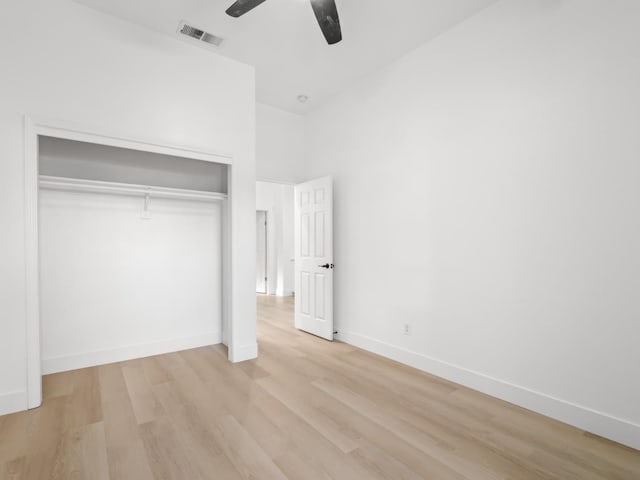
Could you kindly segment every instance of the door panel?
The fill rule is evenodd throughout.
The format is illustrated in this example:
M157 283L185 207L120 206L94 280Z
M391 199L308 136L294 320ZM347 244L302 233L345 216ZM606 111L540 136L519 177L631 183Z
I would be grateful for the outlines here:
M310 218L309 214L302 214L301 217L300 245L300 255L305 258L308 258L310 255L310 238L309 234L310 228Z
M315 254L316 258L323 258L325 255L324 251L325 243L325 228L326 212L321 211L319 212L315 212Z
M295 323L297 328L333 341L333 216L332 180L329 176L295 186L295 222L296 238L295 253L296 284Z

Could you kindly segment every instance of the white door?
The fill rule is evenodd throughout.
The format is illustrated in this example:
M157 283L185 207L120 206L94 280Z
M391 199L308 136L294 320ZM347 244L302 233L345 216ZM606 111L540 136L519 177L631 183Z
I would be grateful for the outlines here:
M333 340L333 214L332 181L331 177L326 177L297 185L295 189L295 327L328 340Z
M267 292L267 211L256 211L256 234L257 232L256 244L257 248L256 253L256 292L266 294Z

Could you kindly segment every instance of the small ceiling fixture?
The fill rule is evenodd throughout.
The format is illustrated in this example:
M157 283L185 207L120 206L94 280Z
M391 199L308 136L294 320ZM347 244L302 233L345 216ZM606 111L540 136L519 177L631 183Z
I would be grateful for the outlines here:
M299 95L298 94L297 100L301 103L306 103L309 99L310 98L306 95L303 94Z
M328 44L336 44L342 40L342 36L339 18L335 0L309 0L317 21ZM261 4L267 0L238 0L225 11L229 16L236 17L240 17Z

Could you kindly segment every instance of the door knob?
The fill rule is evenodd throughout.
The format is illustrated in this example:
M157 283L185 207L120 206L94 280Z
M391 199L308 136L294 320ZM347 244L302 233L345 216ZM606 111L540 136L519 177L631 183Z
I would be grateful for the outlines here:
M334 264L332 264L326 263L328 264L319 265L319 267L327 269L332 269L334 268Z

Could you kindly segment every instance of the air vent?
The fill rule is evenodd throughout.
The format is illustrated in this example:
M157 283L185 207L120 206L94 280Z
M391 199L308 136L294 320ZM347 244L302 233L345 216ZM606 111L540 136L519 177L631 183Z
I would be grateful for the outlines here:
M181 22L177 31L181 34L189 37L198 41L204 42L215 46L219 46L223 40L222 38L202 30L189 24L185 22Z
M209 33L205 32L201 39L202 41L213 45L218 46L222 43L223 39L222 38Z
M181 35L182 34L198 40L201 40L205 32L189 25L185 24L184 24L180 30Z

